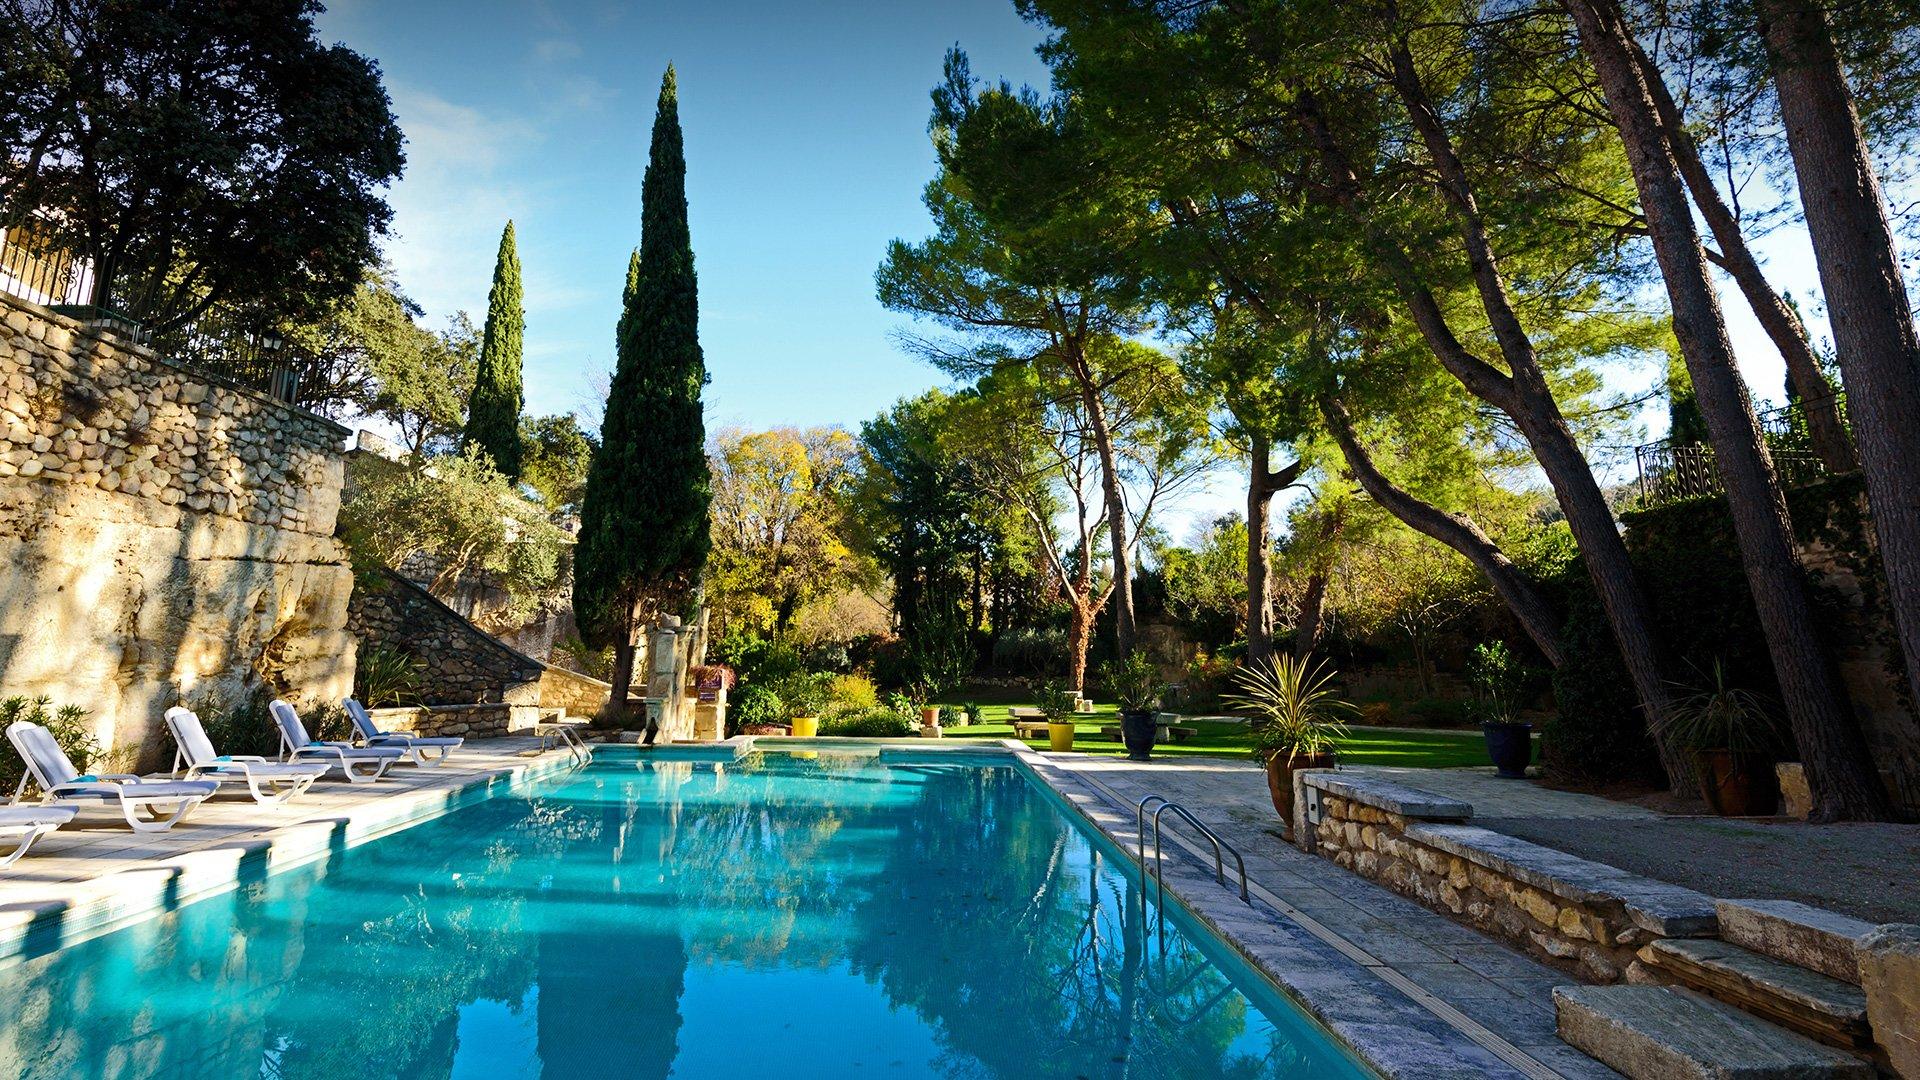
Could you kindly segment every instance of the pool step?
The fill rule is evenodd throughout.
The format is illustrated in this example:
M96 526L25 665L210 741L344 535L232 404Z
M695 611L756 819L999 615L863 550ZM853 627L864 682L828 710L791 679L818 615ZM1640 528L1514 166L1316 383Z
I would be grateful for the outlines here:
M1700 994L1680 988L1637 985L1561 986L1553 989L1560 1038L1634 1080L1828 1080L1872 1080L1876 1072L1866 1062L1768 1023Z
M1853 984L1717 939L1662 939L1649 945L1638 954L1643 962L1681 984L1798 1033L1843 1049L1866 1051L1872 1046L1864 992Z
M1858 940L1875 929L1874 925L1858 919L1791 901L1758 899L1718 900L1716 906L1722 938L1748 950L1858 986L1860 978L1855 948Z

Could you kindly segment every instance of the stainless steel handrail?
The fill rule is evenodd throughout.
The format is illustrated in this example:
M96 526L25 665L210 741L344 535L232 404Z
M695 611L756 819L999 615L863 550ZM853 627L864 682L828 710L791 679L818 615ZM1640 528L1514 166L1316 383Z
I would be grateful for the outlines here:
M573 730L572 726L564 723L548 723L536 726L536 733L544 740L551 740L557 737L567 750L577 764L592 764L593 754L589 745Z
M1208 840L1213 846L1216 862L1216 880L1226 886L1223 852L1234 856L1240 881L1240 899L1250 904L1247 875L1242 854L1194 816L1183 806L1157 794L1150 794L1139 800L1136 810L1138 855L1143 877L1148 873L1146 861L1146 816L1149 803L1155 804L1152 818L1154 851L1154 866L1152 874L1156 882L1156 906L1164 909L1164 883L1161 838L1161 815L1170 810Z

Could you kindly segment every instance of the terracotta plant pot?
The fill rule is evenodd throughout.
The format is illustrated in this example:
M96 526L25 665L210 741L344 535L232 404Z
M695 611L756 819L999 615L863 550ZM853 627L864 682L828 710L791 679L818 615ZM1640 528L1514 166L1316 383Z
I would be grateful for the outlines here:
M934 726L939 724L943 708L939 706L926 706L919 710L923 726Z
M1156 740L1158 730L1153 711L1126 711L1120 713L1122 738L1130 760L1147 761L1151 759L1151 752Z
M1334 767L1336 755L1332 750L1313 755L1295 755L1290 758L1284 754L1273 754L1268 757L1265 765L1270 795L1275 808L1290 834L1294 826L1293 774L1307 769L1326 769Z
M1776 813L1780 795L1777 776L1770 755L1756 753L1737 753L1726 750L1702 750L1695 753L1696 772L1703 798L1716 813L1722 816L1762 816Z

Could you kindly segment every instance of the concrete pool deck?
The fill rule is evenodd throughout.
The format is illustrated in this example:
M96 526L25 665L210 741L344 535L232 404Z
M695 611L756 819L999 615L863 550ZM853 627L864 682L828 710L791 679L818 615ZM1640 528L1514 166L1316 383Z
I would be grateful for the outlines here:
M0 965L41 954L243 884L436 815L499 784L510 784L562 768L571 760L565 751L542 751L541 739L513 737L470 742L441 767L398 766L373 785L325 779L296 800L272 806L256 805L242 784L229 784L173 829L160 833L135 833L114 809L85 809L74 821L42 839L29 854L0 875Z

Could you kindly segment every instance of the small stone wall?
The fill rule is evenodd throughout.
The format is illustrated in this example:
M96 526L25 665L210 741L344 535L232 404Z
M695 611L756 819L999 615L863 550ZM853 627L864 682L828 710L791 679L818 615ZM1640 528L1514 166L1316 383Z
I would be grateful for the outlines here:
M1639 948L1659 937L1712 936L1718 928L1713 899L1690 890L1654 881L1464 823L1471 814L1470 805L1392 783L1334 773L1305 773L1296 775L1296 804L1313 827L1297 830L1300 846L1429 907L1453 916L1591 983L1612 983L1624 978Z
M478 703L503 703L526 706L540 706L547 666L512 649L478 629L419 586L391 571L382 571L377 588L365 584L354 592L347 626L363 645L399 649L422 664L419 697L427 705L462 705Z
M406 731L422 737L463 737L471 740L506 736L513 728L512 718L516 707L501 703L487 703L430 707L421 706L386 708L369 710L369 715L378 729L385 731Z
M611 686L606 682L550 665L542 671L539 682L539 704L542 709L562 709L571 716L589 718L597 715L610 699Z
M275 400L175 365L144 348L6 295L0 295L0 695L39 694L89 710L100 738L127 768L162 766L170 750L160 719L165 707L218 697L233 703L259 685L300 702L336 702L351 690L354 644L344 631L352 577L344 550L333 534L344 474L344 428Z

